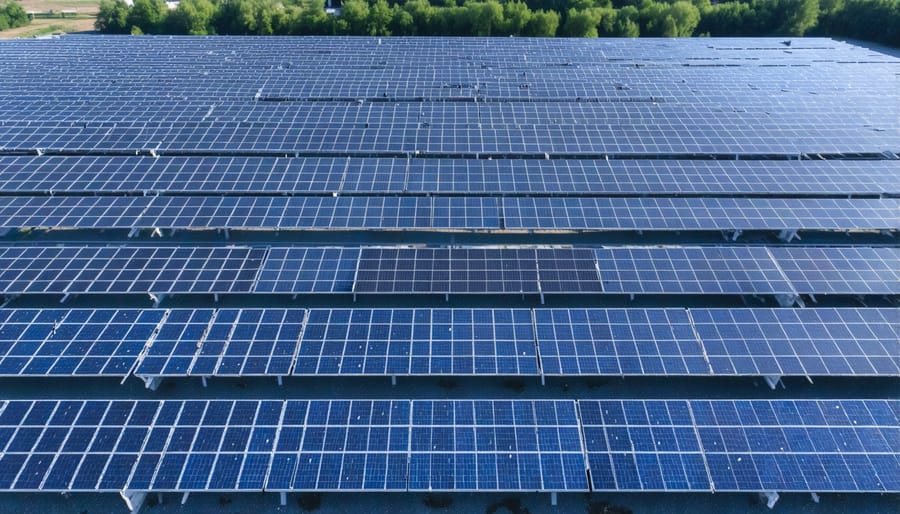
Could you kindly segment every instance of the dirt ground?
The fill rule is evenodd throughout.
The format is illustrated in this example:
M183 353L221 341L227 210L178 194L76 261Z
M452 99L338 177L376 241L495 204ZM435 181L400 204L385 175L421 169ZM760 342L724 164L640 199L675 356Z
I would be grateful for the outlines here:
M0 38L10 38L29 37L48 34L81 32L93 30L95 18L100 0L16 0L22 5L26 12L34 12L45 13L51 10L57 13L63 10L77 9L78 13L76 17L69 16L65 18L55 17L50 18L42 17L36 17L30 24L23 27L0 31Z

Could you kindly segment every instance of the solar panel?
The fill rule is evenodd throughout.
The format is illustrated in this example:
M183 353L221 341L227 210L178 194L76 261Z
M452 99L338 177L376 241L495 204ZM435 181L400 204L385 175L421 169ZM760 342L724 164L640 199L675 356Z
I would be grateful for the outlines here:
M833 195L900 193L900 165L895 161L799 161L795 160L755 161L666 160L426 159L303 157L298 158L181 156L177 157L71 156L38 156L0 156L0 191L22 194L162 191L199 194L232 193L397 193L402 192L438 194L451 193L477 194L505 192L559 194L656 194L662 191L680 194L750 194Z
M894 401L866 400L580 400L579 409L594 491L612 490L621 491L883 491L897 489L896 458L889 453L897 451L897 405Z
M811 199L703 198L513 198L503 198L504 226L509 229L601 231L632 230L769 230L798 229L809 230L895 230L898 225L897 213L900 208L900 201L892 199L880 200Z
M407 487L410 415L409 401L395 400L339 400L321 401L289 400L285 404L271 465L265 484L265 490L326 490L404 491Z
M895 248L847 247L824 248L802 247L777 247L771 249L772 255L796 291L800 293L825 294L885 294L890 295L900 293L900 249Z
M604 291L612 293L711 294L794 294L793 288L765 247L734 247L718 246L711 247L622 247L597 249L596 254Z
M897 329L900 309L884 309L819 308L811 309L693 309L688 310L713 374L834 376L841 375L900 375L900 333Z
M191 376L276 376L289 374L294 362L305 313L303 309L244 309L194 310L176 309L170 311L134 373L141 377Z
M104 247L70 246L61 247L19 246L0 248L0 290L6 293L174 293L249 292L253 286L257 271L266 253L266 248L231 247L221 248L191 247Z
M534 313L537 339L543 375L709 375L711 371L702 347L693 330L686 309L536 309Z
M13 376L108 376L129 376L140 355L165 315L163 310L108 309L98 310L28 309L4 310L0 311L0 375Z
M353 283L360 252L359 248L271 248L261 269L254 291L276 293L318 293L351 292Z
M178 309L169 311L148 349L135 370L135 375L144 377L149 376L184 376L189 375L197 353L211 329L211 325L216 314L215 310L209 309L184 310Z
M530 310L522 309L310 309L300 345L293 374L318 376L327 375L537 375L537 360Z
M593 251L588 249L573 249L569 248L549 249L538 248L536 252L540 288L543 293L591 293L602 292L602 286L599 279L597 263Z
M353 291L361 293L538 293L537 263L534 249L494 248L487 249L451 248L363 248L360 253L359 264Z
M494 401L448 400L413 400L412 405L412 426L410 436L409 491L500 491L517 490L540 491L576 491L588 489L584 457L575 403L571 401L533 400Z

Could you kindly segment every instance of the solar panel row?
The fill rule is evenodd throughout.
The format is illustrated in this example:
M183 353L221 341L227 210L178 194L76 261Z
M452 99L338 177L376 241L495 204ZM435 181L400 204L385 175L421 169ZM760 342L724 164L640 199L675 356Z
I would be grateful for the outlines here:
M650 231L695 230L896 230L900 227L900 199L754 199L702 198L542 198L446 197L179 197L93 197L11 197L0 202L0 228L139 228L290 230L512 230L557 231L564 230L597 231L633 230Z
M301 158L227 157L17 156L0 156L0 192L21 194L118 192L127 193L160 191L199 194L232 193L372 193L489 194L493 193L596 194L703 194L809 195L900 194L900 161L816 161L604 160L484 159Z
M120 309L16 309L0 311L0 376L137 376L141 377L232 376L334 376L479 375L536 376L616 375L893 376L900 374L900 334L896 328L897 309L640 309L280 309L182 309L160 310Z
M1 442L0 489L20 491L396 490L459 491L681 490L686 491L891 491L900 488L897 474L900 404L889 400L657 400L653 401L479 400L213 400L111 401L4 401L0 415Z
M750 246L561 248L539 247L426 248L370 247L223 247L67 246L63 247L9 246L0 249L0 291L7 293L281 293L417 293L440 294L496 293L500 294L549 293L673 294L899 294L900 288L900 250L889 247L756 247Z

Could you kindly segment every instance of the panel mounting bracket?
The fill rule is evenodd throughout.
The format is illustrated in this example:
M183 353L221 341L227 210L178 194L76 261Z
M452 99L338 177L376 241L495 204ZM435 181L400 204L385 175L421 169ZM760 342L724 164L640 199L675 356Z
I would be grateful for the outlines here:
M764 375L763 377L770 389L775 390L780 382L782 377L778 375ZM782 382L782 388L784 385Z
M773 509L778 500L780 496L777 492L761 492L760 495L761 498L765 499L767 508Z
M123 490L119 493L130 512L137 513L142 507L148 493L145 491L135 491Z

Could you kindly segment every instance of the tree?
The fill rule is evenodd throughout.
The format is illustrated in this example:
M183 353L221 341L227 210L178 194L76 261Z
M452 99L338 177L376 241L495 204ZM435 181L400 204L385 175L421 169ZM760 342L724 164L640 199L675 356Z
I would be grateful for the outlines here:
M391 36L390 26L393 16L392 9L386 0L377 0L371 7L369 11L369 25L367 33L372 35L387 36Z
M506 35L513 35L517 36L524 35L526 27L534 14L525 3L515 0L503 4L503 22L501 32Z
M15 28L28 25L31 21L27 14L20 4L16 2L10 1L2 8L0 8L0 30L4 30L8 28Z
M399 6L395 4L392 9L392 16L390 24L390 30L393 35L404 36L414 35L416 32L415 22L411 14Z
M205 35L214 33L212 22L216 12L216 6L209 0L181 0L177 8L169 14L167 21L171 32L194 35Z
M164 23L168 12L167 6L163 0L134 0L134 4L129 13L127 19L128 26L136 27L140 29L141 33L148 34L160 33L164 27Z
M584 10L568 9L566 21L562 28L562 35L569 37L583 37L594 38L598 37L598 26L602 18L602 11L599 9L588 9Z
M410 15L413 21L413 35L424 35L433 34L432 30L436 9L432 6L428 0L408 0L401 8Z
M131 8L126 4L124 0L101 0L99 6L98 14L94 24L96 29L101 32L117 34L128 34L130 30L130 25L128 22L128 16Z
M364 0L344 0L342 4L341 13L338 22L339 31L345 34L354 35L369 35L369 4Z
M464 15L467 20L472 35L479 36L490 36L498 33L503 28L503 8L497 0L487 0L481 1L469 0L463 6L465 10Z
M535 37L555 37L559 26L559 15L554 11L539 10L533 13L529 22L525 29L524 35Z

